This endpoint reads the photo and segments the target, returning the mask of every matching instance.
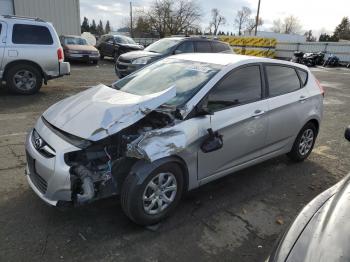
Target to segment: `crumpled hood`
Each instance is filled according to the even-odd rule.
[[[85,139],[93,141],[97,141],[117,132],[133,124],[144,117],[147,114],[176,96],[176,90],[175,86],[169,88],[161,92],[143,96],[136,95],[117,90],[101,84],[87,90],[65,99],[51,106],[48,110],[44,112],[43,117],[54,126],[66,132]]]

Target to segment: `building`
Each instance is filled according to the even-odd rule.
[[[306,36],[297,34],[285,34],[272,32],[262,31],[258,31],[257,33],[257,37],[272,38],[276,39],[278,41],[276,42],[280,42],[289,43],[306,42]],[[250,35],[249,32],[245,32],[244,35],[247,36],[254,36],[254,30]]]
[[[64,34],[77,35],[81,35],[80,24],[80,5],[79,0],[0,0],[0,14],[3,15],[9,14],[12,15],[23,16],[38,17],[46,21],[53,23],[56,30],[59,35]]]

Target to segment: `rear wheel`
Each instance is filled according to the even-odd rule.
[[[292,150],[288,153],[288,155],[293,161],[300,162],[305,160],[311,153],[314,146],[317,135],[317,130],[314,124],[310,122],[309,121],[302,129],[299,133],[293,145],[293,146]]]
[[[41,72],[35,67],[31,65],[21,64],[23,65],[19,64],[12,67],[8,70],[6,79],[7,85],[10,91],[21,94],[25,94],[28,95],[36,93],[40,90],[43,82],[43,78]]]
[[[181,198],[183,190],[183,177],[182,170],[178,164],[174,163],[168,163],[159,167],[151,173],[148,176],[142,183],[139,183],[139,177],[133,174],[129,174],[124,183],[122,188],[121,199],[121,204],[124,211],[127,216],[136,223],[142,225],[151,225],[159,222],[170,214],[175,209]]]

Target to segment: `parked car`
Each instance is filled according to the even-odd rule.
[[[349,201],[350,189],[350,175],[349,175],[332,187],[319,195],[306,206],[296,218],[289,228],[284,234],[272,253],[268,260],[269,262],[290,261],[326,262],[331,261],[350,261],[350,251],[349,247],[350,237],[349,231],[350,225],[350,205]],[[350,142],[350,127],[348,127],[345,133],[345,138]]]
[[[233,53],[231,47],[226,43],[201,37],[172,37],[170,38],[164,38],[150,45],[143,51],[136,51],[121,55],[118,59],[115,65],[115,71],[118,77],[121,78],[145,66],[146,65],[165,57],[177,54],[186,53],[195,53],[193,52],[202,53]]]
[[[122,208],[127,216],[138,224],[147,225],[157,223],[172,212],[184,193],[233,172],[286,153],[295,161],[302,161],[308,157],[314,146],[322,116],[323,104],[323,92],[312,73],[304,65],[270,59],[228,54],[183,54],[160,60],[116,82],[110,87],[101,84],[63,100],[52,106],[39,118],[33,130],[29,132],[26,142],[27,161],[27,177],[29,184],[42,200],[52,205],[80,205],[113,195],[120,195]]]
[[[46,22],[38,18],[30,18],[6,15],[0,17],[0,53],[0,80],[6,81],[7,86],[10,91],[21,94],[33,94],[39,91],[43,83],[47,84],[48,80],[64,76],[70,74],[70,64],[64,61],[64,54],[59,39],[55,30],[51,23]]]
[[[64,51],[65,60],[70,61],[80,61],[97,64],[100,58],[100,55],[98,50],[93,46],[88,44],[86,40],[83,38],[79,36],[69,35],[63,35],[59,37]]]
[[[144,48],[143,46],[138,44],[131,38],[126,36],[120,35],[112,35],[106,34],[108,35],[103,35],[98,41],[96,46],[99,51],[100,51],[101,58],[102,60],[105,56],[114,58],[116,60],[121,54],[137,50],[143,50]]]

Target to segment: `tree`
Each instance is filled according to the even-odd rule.
[[[109,20],[107,20],[105,27],[105,31],[104,29],[105,33],[106,34],[110,33],[111,29]]]
[[[85,32],[89,32],[89,20],[85,17],[84,17],[81,27],[81,33]]]
[[[97,28],[96,32],[98,36],[99,35],[100,36],[104,34],[104,30],[102,21],[100,20],[98,25]]]
[[[210,28],[213,27],[213,34],[216,35],[217,35],[218,29],[220,25],[224,25],[226,23],[226,19],[220,14],[218,9],[217,8],[213,8],[211,11],[212,16],[212,20],[210,22]]]
[[[337,41],[334,37],[334,36],[329,35],[326,33],[322,33],[324,34],[321,34],[319,38],[319,42],[330,42]]]
[[[247,27],[246,28],[249,34],[250,36],[254,30],[256,26],[256,18],[250,18],[247,23]],[[263,25],[263,21],[261,17],[260,17],[258,22],[258,26],[259,26]]]
[[[297,33],[301,30],[301,25],[298,18],[292,15],[290,15],[284,19],[284,33],[288,34]]]
[[[149,10],[145,12],[144,16],[148,22],[152,30],[158,32],[159,36],[163,37],[167,35],[174,35],[183,33],[187,33],[189,30],[193,30],[197,27],[197,23],[200,19],[201,12],[199,7],[194,0],[154,0],[154,1]]]
[[[234,24],[237,26],[238,30],[238,34],[241,35],[242,35],[242,30],[247,24],[249,20],[250,16],[252,12],[251,11],[248,7],[243,7],[242,9],[238,11],[236,17],[234,21]]]
[[[292,15],[286,17],[285,18],[282,23],[281,19],[274,20],[273,23],[272,31],[276,33],[280,33],[291,34],[300,32],[300,31],[302,27],[300,23],[298,18]]]
[[[316,37],[313,36],[312,31],[313,30],[309,30],[305,32],[304,35],[305,37],[306,35],[306,41],[309,42],[314,42],[316,41]]]
[[[91,27],[90,25],[89,32],[92,34],[96,34],[97,32],[97,28],[95,20],[93,18],[92,22]]]
[[[348,17],[344,17],[341,22],[336,28],[334,32],[334,38],[340,40],[338,39],[350,40],[350,22]]]

